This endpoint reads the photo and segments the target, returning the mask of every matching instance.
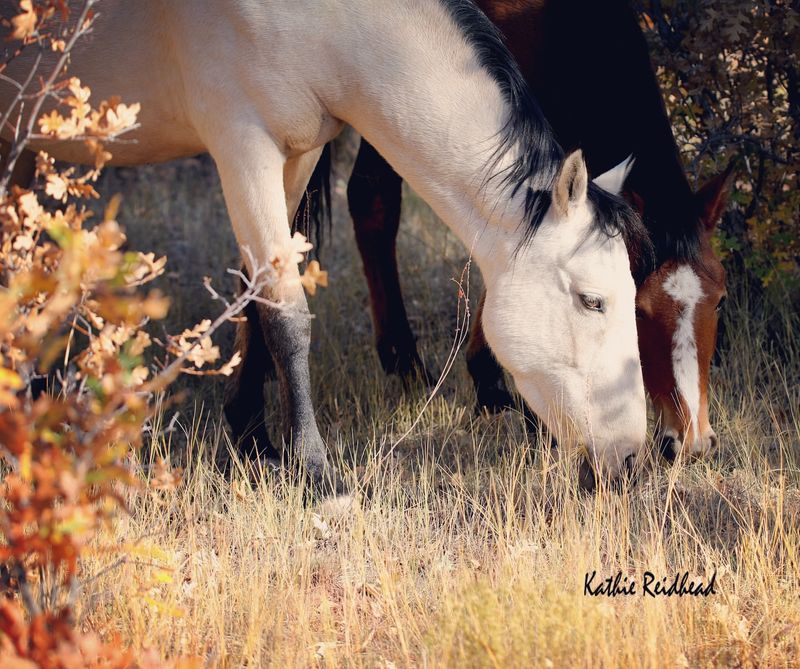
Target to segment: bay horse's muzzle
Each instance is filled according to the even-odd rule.
[[[688,459],[697,459],[716,452],[719,442],[716,434],[713,430],[701,438],[701,444],[696,443],[691,447],[687,448],[683,441],[678,437],[668,434],[663,434],[659,440],[659,452],[665,460],[672,464],[676,459],[679,453],[683,450]]]

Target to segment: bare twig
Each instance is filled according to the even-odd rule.
[[[39,94],[35,100],[22,135],[15,136],[9,156],[5,166],[5,172],[0,180],[0,195],[7,192],[12,173],[17,161],[29,142],[35,125],[45,101],[52,90],[58,78],[64,70],[69,60],[71,51],[79,39],[89,32],[90,25],[89,20],[91,10],[98,0],[85,0],[75,27],[71,33],[63,51],[51,73],[43,83]],[[32,69],[30,77],[35,73]],[[20,111],[20,119],[22,116],[22,111]],[[10,107],[7,114],[11,111]]]
[[[364,475],[359,482],[362,489],[366,488],[385,462],[389,459],[399,445],[414,431],[453,367],[459,351],[469,334],[470,311],[469,304],[469,283],[472,258],[472,250],[458,280],[452,279],[458,287],[458,295],[455,332],[451,347],[440,375],[436,383],[429,393],[427,399],[415,418],[405,432],[397,438],[385,452],[371,462]]]

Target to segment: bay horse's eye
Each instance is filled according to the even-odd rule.
[[[728,296],[724,295],[720,298],[720,299],[716,307],[716,311],[719,312],[722,308]]]
[[[601,313],[605,312],[605,301],[600,295],[589,293],[580,295],[582,301],[585,307],[590,310],[596,311]]]

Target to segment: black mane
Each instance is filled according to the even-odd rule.
[[[506,46],[501,32],[471,0],[441,0],[471,46],[476,50],[479,62],[498,84],[509,108],[509,116],[501,132],[500,143],[493,159],[496,163],[511,150],[516,150],[515,160],[498,175],[511,190],[512,196],[525,188],[525,242],[529,241],[538,229],[551,203],[551,192],[559,168],[564,158],[564,153],[533,95],[516,62]],[[623,199],[610,194],[590,182],[588,196],[596,210],[595,223],[597,229],[609,236],[622,235],[634,260],[643,260],[650,248],[648,235],[638,216]]]
[[[660,265],[667,260],[673,259],[681,263],[699,264],[701,255],[701,235],[702,225],[698,208],[693,195],[687,184],[686,194],[683,198],[670,201],[663,197],[656,197],[645,201],[651,213],[646,210],[644,216],[644,223],[652,241],[656,266]]]

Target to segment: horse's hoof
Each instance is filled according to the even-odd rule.
[[[404,385],[404,389],[408,392],[414,388],[421,386],[428,390],[432,389],[436,385],[437,379],[430,373],[423,362],[419,361],[410,368],[410,369],[400,375]]]
[[[429,371],[417,352],[415,343],[413,341],[409,344],[408,342],[395,343],[384,341],[379,341],[376,346],[382,368],[387,375],[399,375],[403,381],[406,390],[420,382],[429,388],[435,385],[436,379]]]
[[[512,395],[507,389],[498,386],[487,388],[483,388],[478,391],[477,406],[478,413],[486,411],[492,414],[498,414],[508,409],[513,409],[515,405]]]
[[[305,492],[310,501],[316,503],[350,494],[349,488],[334,466],[327,464],[317,467],[306,468],[307,484]]]
[[[355,505],[355,496],[349,493],[326,498],[316,505],[316,510],[319,515],[326,520],[332,521],[336,521],[344,519],[350,516]]]
[[[263,424],[247,431],[246,436],[234,433],[231,438],[237,456],[243,464],[251,463],[260,469],[271,471],[281,468],[281,454],[271,442]],[[229,475],[236,459],[232,453],[228,453],[227,457],[222,457],[219,463],[220,469],[224,475]]]

